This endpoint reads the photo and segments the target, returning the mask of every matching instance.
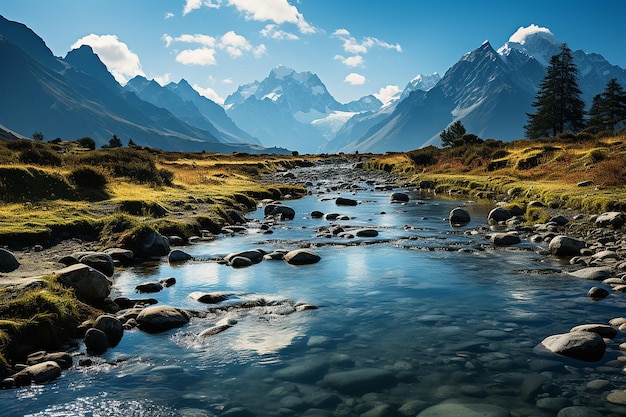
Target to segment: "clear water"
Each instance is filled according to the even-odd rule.
[[[592,364],[538,356],[532,348],[548,335],[566,332],[576,324],[608,321],[625,305],[618,296],[594,303],[585,295],[591,284],[553,271],[568,267],[542,253],[543,247],[528,243],[512,248],[491,249],[483,235],[469,233],[485,223],[488,207],[470,202],[413,199],[408,205],[389,205],[387,192],[362,191],[353,195],[343,194],[361,201],[357,207],[340,207],[315,195],[287,203],[298,212],[295,220],[278,224],[271,235],[253,229],[250,233],[185,247],[197,260],[174,267],[165,262],[123,270],[116,276],[116,295],[139,297],[133,290],[138,283],[173,276],[178,283],[153,296],[161,303],[194,310],[208,309],[188,296],[194,291],[231,293],[235,301],[264,298],[275,306],[211,314],[204,318],[194,318],[188,326],[160,334],[127,331],[119,345],[96,359],[96,366],[70,369],[53,383],[0,392],[0,416],[216,416],[244,408],[256,416],[297,415],[358,416],[383,403],[394,411],[413,403],[412,414],[395,411],[385,415],[417,415],[424,407],[446,401],[499,405],[517,416],[556,416],[559,408],[548,403],[554,397],[564,405],[585,405],[604,413],[608,411],[601,394],[584,390],[587,381],[604,377],[620,388],[620,369],[602,366],[618,355],[610,347],[603,362]],[[314,265],[295,267],[280,261],[266,261],[245,269],[234,269],[209,260],[217,256],[247,249],[292,249],[310,244],[323,260]],[[371,387],[364,392],[340,393],[323,382],[325,374],[367,368],[386,369],[396,377],[394,383]],[[353,218],[340,224],[374,227],[381,233],[376,238],[332,239],[314,238],[317,228],[330,222],[308,216],[312,210],[344,213]],[[461,204],[473,215],[471,224],[453,229],[444,219],[452,208]],[[238,324],[218,335],[201,339],[197,334],[224,318],[235,318]],[[543,404],[529,398],[525,382],[540,374],[547,379],[539,395],[548,398]],[[285,313],[284,301],[313,303],[320,309]],[[280,373],[300,366],[311,372],[294,381]],[[261,208],[249,217],[262,218]]]

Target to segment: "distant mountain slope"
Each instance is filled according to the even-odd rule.
[[[256,145],[222,143],[212,132],[191,125],[174,116],[171,112],[140,99],[136,94],[123,90],[89,47],[82,47],[66,55],[67,61],[54,57],[41,38],[22,24],[10,21],[0,17],[0,123],[9,129],[27,136],[36,131],[42,132],[46,138],[61,138],[70,140],[85,136],[93,138],[99,146],[107,144],[114,133],[124,142],[130,139],[140,145],[170,150],[229,152],[237,151],[252,152],[267,152],[271,151]]]
[[[468,131],[484,138],[493,138],[507,141],[522,138],[524,134],[523,127],[527,120],[526,114],[533,111],[531,104],[534,100],[538,86],[545,73],[545,64],[554,53],[558,52],[561,44],[550,33],[540,32],[526,36],[521,42],[509,42],[496,52],[487,41],[478,48],[464,55],[444,76],[434,87],[426,92],[418,91],[411,92],[390,112],[358,115],[349,120],[325,148],[330,151],[367,151],[372,152],[403,151],[440,143],[439,133],[456,120],[461,120]],[[617,78],[622,85],[626,86],[626,70],[610,64],[601,55],[575,51],[573,55],[579,72],[579,85],[583,93],[583,98],[589,106],[593,97],[604,89],[610,78]]]

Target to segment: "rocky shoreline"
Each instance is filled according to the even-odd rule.
[[[123,332],[135,328],[150,332],[158,332],[186,325],[192,317],[224,309],[272,308],[291,313],[317,308],[312,305],[295,303],[288,300],[278,303],[264,300],[220,306],[230,295],[222,293],[194,294],[200,302],[214,306],[204,311],[191,311],[156,304],[147,294],[174,285],[176,281],[144,283],[137,291],[145,295],[132,300],[126,298],[110,299],[117,268],[134,263],[136,257],[147,259],[166,259],[170,262],[185,262],[193,259],[181,248],[174,248],[175,236],[166,237],[154,232],[141,237],[132,247],[99,249],[97,243],[70,240],[48,249],[34,247],[26,251],[12,253],[4,250],[2,254],[0,285],[21,288],[37,285],[41,276],[52,275],[55,281],[74,289],[78,298],[103,310],[101,315],[80,325],[78,329],[81,339],[90,354],[97,355],[115,346],[123,336]],[[477,235],[482,242],[470,250],[514,247],[523,242],[544,243],[548,248],[543,256],[557,257],[563,261],[563,271],[578,279],[589,280],[588,298],[596,301],[610,296],[620,297],[626,290],[626,237],[623,226],[626,222],[626,214],[618,212],[602,213],[595,215],[555,211],[538,202],[525,203],[552,213],[548,223],[527,225],[522,205],[493,201],[493,207],[483,226],[462,232]],[[288,182],[305,186],[309,193],[335,199],[338,213],[310,213],[330,222],[328,227],[319,229],[320,236],[342,238],[344,243],[355,237],[374,238],[377,234],[376,228],[337,228],[338,221],[349,219],[349,207],[359,203],[347,197],[336,198],[335,194],[370,188],[389,192],[391,204],[406,204],[410,201],[409,192],[420,192],[420,184],[413,184],[389,174],[353,169],[346,160],[343,166],[321,163],[317,167],[279,172],[266,180],[270,182]],[[626,344],[612,346],[620,333],[626,332],[626,319],[617,312],[614,317],[607,317],[606,323],[572,324],[571,328],[537,342],[535,350],[538,355],[559,355],[592,364],[602,358],[607,348],[626,351]],[[57,352],[31,352],[22,363],[12,363],[12,374],[2,381],[2,388],[8,388],[55,380],[63,370],[75,366],[90,366],[90,357],[81,357],[75,365],[76,343],[65,351]],[[316,263],[320,258],[312,251],[304,248],[293,252],[252,250],[235,253],[213,261],[227,264],[234,268],[250,267],[261,261],[279,260],[295,264]],[[269,235],[275,222],[288,220],[292,214],[288,201],[264,201],[266,220],[253,226],[264,228]],[[388,373],[373,375],[327,375],[326,384],[341,391],[346,380],[356,385],[373,378],[384,386],[391,377]],[[606,384],[606,401],[617,408],[612,410],[619,415],[626,415],[626,391],[612,388],[614,384]],[[469,223],[469,213],[460,207],[451,212],[448,220],[454,227]],[[215,335],[235,325],[233,321],[225,321],[205,330],[205,337]],[[605,364],[620,373],[626,358],[626,354]],[[228,236],[246,231],[246,223],[226,228],[221,232]],[[535,382],[530,395],[541,395],[543,380]],[[588,414],[580,414],[581,410],[559,413],[559,417],[595,414],[588,408]],[[454,247],[442,247],[442,250],[459,250]],[[600,384],[598,378],[588,383]]]

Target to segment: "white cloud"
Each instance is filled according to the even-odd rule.
[[[216,3],[214,3],[210,0],[187,0],[183,9],[183,16],[189,13],[194,10],[199,9],[204,6],[210,8],[220,8],[222,0],[216,0]]]
[[[398,52],[403,52],[399,43],[392,44],[374,37],[366,37],[360,42],[354,37],[350,33],[347,29],[338,29],[333,32],[333,36],[343,41],[343,47],[344,51],[354,54],[366,54],[371,47],[379,47],[387,49],[392,49]]]
[[[352,85],[361,85],[365,84],[366,80],[366,77],[357,73],[350,73],[345,77],[344,82],[345,82]]]
[[[276,29],[278,25],[272,24],[267,24],[260,32],[263,37],[269,38],[277,40],[298,40],[299,38],[298,36],[292,33],[281,30]]]
[[[199,65],[201,66],[216,65],[217,61],[215,57],[215,49],[203,47],[202,48],[192,49],[187,49],[182,51],[178,53],[176,57],[176,61],[184,65]]]
[[[76,41],[70,48],[75,49],[83,45],[89,45],[94,51],[119,83],[124,84],[131,78],[137,75],[145,76],[140,63],[139,57],[129,49],[127,45],[119,40],[116,35],[100,35],[90,34]]]
[[[171,79],[171,73],[165,73],[165,74],[158,76],[154,76],[154,78],[153,79],[162,86],[164,86],[170,83]]]
[[[225,79],[221,82],[224,84],[230,85],[234,84],[234,81],[230,78],[226,78],[228,79]]]
[[[509,42],[514,42],[524,44],[527,36],[537,33],[545,33],[551,35],[553,35],[549,29],[544,27],[540,27],[534,24],[529,25],[531,26],[525,27],[521,27],[509,38]]]
[[[385,105],[400,95],[402,91],[398,86],[394,85],[388,85],[381,88],[378,93],[372,94]]]
[[[162,37],[166,42],[166,46],[170,46],[172,42],[195,43],[208,47],[214,47],[216,43],[216,38],[208,35],[198,34],[184,34],[178,37],[174,38],[166,34]]]
[[[340,55],[336,55],[334,58],[341,61],[344,65],[351,67],[355,67],[360,66],[362,65],[364,61],[362,56],[358,55],[353,56],[349,57],[344,57]]]
[[[174,13],[170,12],[167,12],[164,17],[164,19],[169,19],[175,16]]]
[[[213,89],[209,87],[205,88],[201,87],[197,84],[194,84],[193,87],[199,94],[223,106],[225,99],[217,94]]]
[[[245,51],[252,51],[252,46],[248,40],[243,36],[239,35],[233,31],[227,31],[221,38],[219,46],[220,48],[225,49],[228,54],[233,58],[237,58],[242,56]]]

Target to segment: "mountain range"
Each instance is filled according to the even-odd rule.
[[[55,57],[40,37],[23,24],[0,18],[0,125],[5,139],[40,131],[49,139],[59,137],[70,140],[89,135],[99,145],[105,145],[114,134],[123,140],[131,139],[138,145],[181,151],[280,153],[296,150],[311,153],[404,151],[439,143],[439,132],[460,119],[468,132],[485,139],[492,138],[508,141],[523,137],[526,114],[533,111],[532,103],[551,56],[560,50],[561,44],[549,31],[531,33],[516,42],[508,42],[496,50],[488,41],[464,55],[442,77],[438,74],[418,75],[408,82],[402,92],[385,104],[372,94],[344,105],[335,100],[317,75],[309,71],[301,72],[282,66],[273,68],[265,79],[240,86],[221,106],[201,95],[185,80],[163,86],[140,75],[121,86],[88,45],[71,51],[63,58]],[[589,107],[594,96],[603,90],[612,77],[626,87],[626,70],[609,63],[600,55],[577,50],[573,52],[583,99]]]

